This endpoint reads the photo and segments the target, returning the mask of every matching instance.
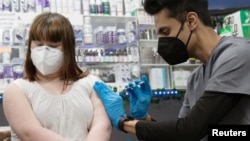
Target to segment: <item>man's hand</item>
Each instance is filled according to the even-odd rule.
[[[148,109],[151,102],[152,95],[152,91],[150,85],[146,76],[144,74],[142,77],[142,80],[135,80],[134,83],[129,83],[129,84],[126,88],[130,95],[130,108],[131,116],[134,118],[140,119],[145,118],[148,114]]]
[[[122,97],[117,94],[113,91],[105,84],[102,82],[95,82],[94,87],[94,89],[99,96],[101,100],[104,105],[106,111],[113,126],[120,130],[118,126],[118,123],[121,117],[122,116],[126,115],[125,112],[123,105],[123,101]]]
[[[10,141],[10,138],[11,134],[10,130],[2,130],[4,131],[0,131],[0,140],[3,141]]]

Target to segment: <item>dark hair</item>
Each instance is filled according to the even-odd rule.
[[[60,72],[60,80],[64,80],[64,84],[67,85],[72,81],[75,81],[81,78],[86,76],[89,72],[83,72],[78,66],[75,59],[75,38],[73,28],[69,20],[61,14],[48,12],[44,12],[44,13],[39,14],[34,20],[30,28],[28,44],[28,48],[26,56],[25,64],[24,68],[25,74],[24,72],[25,76],[24,78],[29,80],[30,81],[35,81],[36,75],[36,69],[31,59],[31,42],[35,40],[38,41],[63,42],[62,43],[64,55],[64,62]]]
[[[165,8],[167,9],[169,13],[167,16],[175,18],[179,21],[182,22],[185,20],[185,14],[188,12],[196,12],[202,22],[204,23],[204,25],[212,27],[212,24],[210,19],[210,15],[208,9],[208,0],[144,0],[144,3],[143,3],[145,11],[149,14],[152,15],[154,15],[159,12],[163,9]]]

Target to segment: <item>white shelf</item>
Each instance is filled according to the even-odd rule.
[[[180,90],[186,90],[187,88],[187,86],[176,86],[175,89]]]
[[[171,65],[168,64],[141,64],[141,67],[167,67]]]
[[[174,65],[171,67],[197,67],[201,65],[202,64],[192,64],[184,63],[182,64]]]
[[[91,16],[91,22],[96,23],[94,22],[100,23],[101,21],[101,23],[105,22],[114,23],[125,23],[129,21],[135,21],[136,19],[136,17],[134,16],[103,16],[99,15],[101,16],[95,15],[89,15],[90,18]],[[85,16],[83,17],[88,17],[86,16]]]
[[[158,39],[151,40],[141,39],[140,38],[139,43],[140,47],[157,47],[158,45]]]
[[[3,47],[1,48],[5,47],[9,48],[13,48],[26,47],[25,43],[0,43],[0,47]]]
[[[158,39],[153,39],[149,40],[145,39],[140,39],[139,42],[142,43],[158,43]]]
[[[140,27],[143,26],[155,27],[155,24],[153,23],[138,23]]]

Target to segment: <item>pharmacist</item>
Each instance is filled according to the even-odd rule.
[[[147,111],[149,106],[152,93],[147,78],[143,76],[142,80],[137,80],[134,84],[132,83],[127,87],[131,95],[130,100],[130,113],[126,114],[123,106],[121,97],[112,92],[104,83],[96,82],[94,88],[100,97],[108,114],[113,126],[122,131],[135,134],[139,140],[156,141],[195,141],[203,139],[206,140],[207,130],[209,124],[250,124],[250,67],[250,41],[239,37],[221,37],[214,31],[210,22],[210,18],[208,10],[208,0],[144,0],[144,8],[147,13],[154,16],[155,24],[159,37],[158,48],[158,52],[165,61],[171,65],[173,65],[185,62],[190,57],[199,59],[203,64],[190,75],[184,101],[179,117],[175,120],[171,121],[152,121]],[[144,82],[140,85],[136,85],[141,83],[140,81]]]

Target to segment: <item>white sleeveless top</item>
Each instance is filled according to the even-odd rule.
[[[18,79],[12,82],[15,84],[24,92],[28,100],[29,101],[36,116],[44,128],[46,128],[62,136],[70,141],[85,141],[87,137],[89,128],[92,120],[93,114],[93,108],[92,103],[90,99],[90,95],[93,90],[93,85],[96,80],[100,80],[98,78],[92,75],[88,75],[88,76],[77,81],[73,83],[71,90],[65,94],[60,96],[56,95],[52,95],[47,92],[36,82],[31,82],[27,80],[22,79]],[[11,141],[20,141],[12,129],[12,134]]]

